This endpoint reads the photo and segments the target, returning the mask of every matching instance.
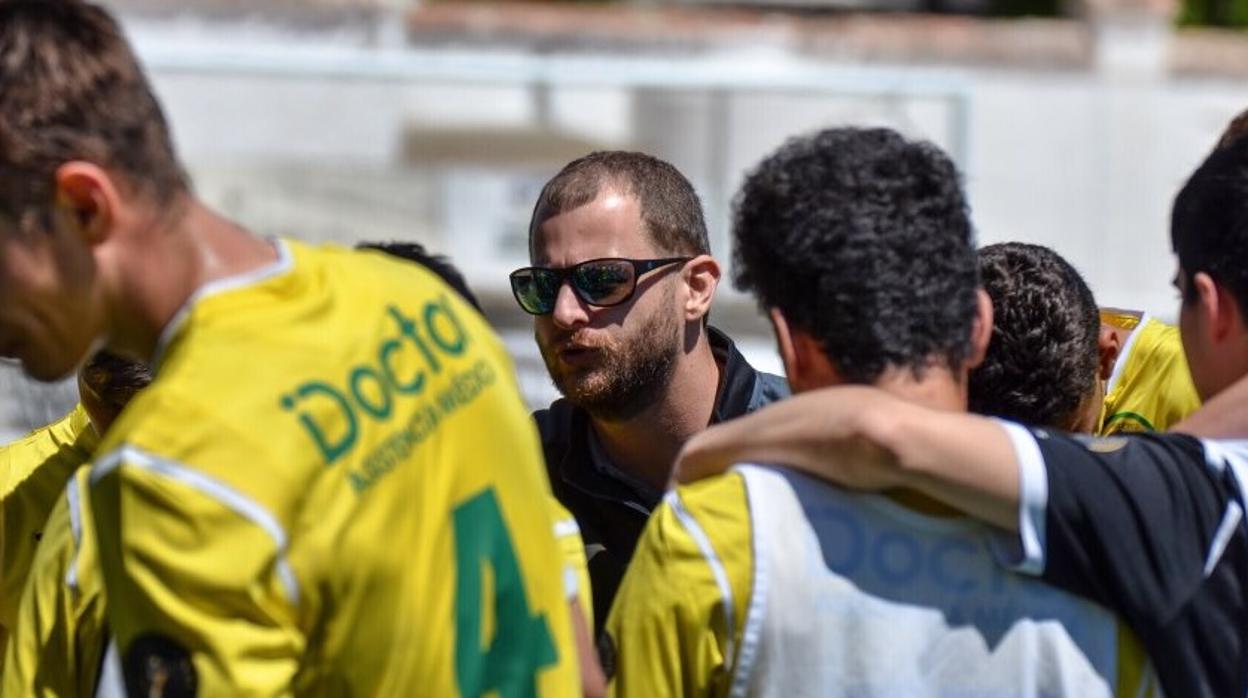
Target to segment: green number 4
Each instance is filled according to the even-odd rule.
[[[461,696],[474,698],[494,689],[503,698],[529,698],[537,695],[536,678],[538,671],[557,662],[558,656],[544,614],[530,615],[524,584],[511,540],[493,491],[490,487],[454,509],[453,516],[457,570],[456,593],[456,673]],[[494,605],[495,630],[486,647],[482,643],[484,602]],[[483,575],[486,564],[493,571],[493,599],[482,599]]]

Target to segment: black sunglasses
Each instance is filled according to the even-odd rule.
[[[574,293],[588,305],[599,307],[615,306],[627,302],[634,295],[638,279],[646,273],[665,266],[689,261],[693,257],[679,257],[648,260],[637,260],[622,258],[604,258],[585,261],[567,268],[525,267],[512,272],[510,278],[513,294],[523,311],[535,315],[544,315],[553,312],[559,291],[566,280],[570,281]]]

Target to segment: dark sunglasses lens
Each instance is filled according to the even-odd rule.
[[[539,315],[548,313],[553,310],[559,286],[559,277],[548,270],[538,269],[524,269],[513,273],[510,278],[513,292],[518,302],[525,311],[531,314]]]
[[[612,260],[583,264],[574,270],[572,280],[574,285],[584,300],[592,305],[609,306],[623,302],[631,293],[635,285],[634,267],[629,262]]]

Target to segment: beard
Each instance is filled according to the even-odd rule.
[[[553,384],[564,397],[596,419],[609,422],[625,421],[638,415],[662,396],[672,378],[681,343],[680,322],[665,304],[626,338],[610,338],[591,344],[577,336],[576,332],[556,336],[549,346],[537,341]],[[558,355],[559,346],[571,340],[593,347],[598,353],[598,361],[589,366],[570,367],[563,364]]]

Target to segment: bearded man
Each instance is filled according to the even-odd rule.
[[[789,393],[783,378],[755,371],[723,333],[707,325],[708,312],[721,275],[719,263],[711,255],[701,203],[690,182],[671,164],[639,152],[596,152],[572,162],[544,186],[536,204],[529,228],[531,266],[512,273],[511,286],[521,308],[535,316],[535,337],[551,377],[563,398],[536,414],[554,494],[578,520],[589,561],[595,620],[604,621],[645,523],[666,489],[674,458],[689,437],[714,423],[742,415]]]

